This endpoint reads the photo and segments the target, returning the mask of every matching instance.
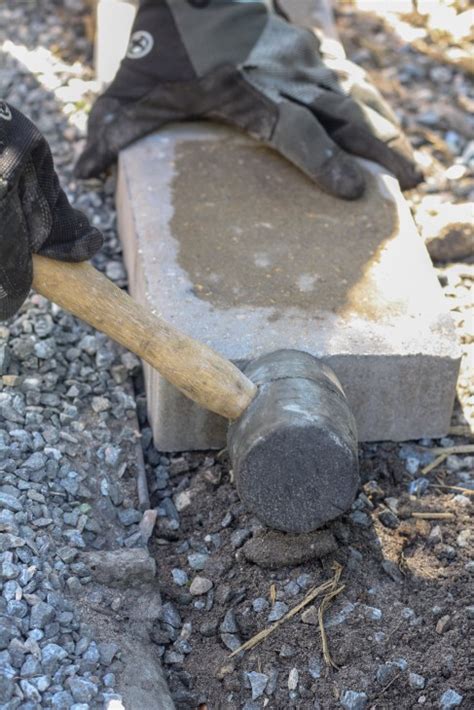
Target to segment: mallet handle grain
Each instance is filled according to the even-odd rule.
[[[35,255],[33,259],[34,276],[33,288],[39,293],[119,343],[140,357],[159,372],[189,398],[206,408],[231,420],[238,418],[248,406],[256,394],[257,388],[238,368],[207,346],[189,337],[147,310],[88,263],[73,264]]]

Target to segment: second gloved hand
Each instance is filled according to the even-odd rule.
[[[113,162],[122,148],[171,121],[204,118],[218,120],[237,126],[278,151],[302,170],[321,188],[339,197],[354,199],[362,194],[365,184],[362,171],[348,153],[378,162],[396,175],[403,189],[415,186],[422,178],[413,161],[410,147],[393,115],[376,91],[356,90],[358,85],[352,81],[350,94],[346,92],[336,73],[323,61],[318,40],[312,31],[294,26],[268,8],[269,2],[243,2],[239,0],[141,0],[127,52],[114,81],[93,107],[88,126],[88,142],[75,170],[80,178],[97,175]],[[345,61],[344,70],[352,65]]]
[[[32,254],[36,253],[59,260],[75,262],[89,259],[102,245],[102,235],[89,222],[83,213],[71,207],[66,195],[60,186],[50,149],[45,139],[33,123],[21,112],[0,99],[0,320],[11,317],[20,307],[26,298],[31,287],[33,274],[33,263]]]

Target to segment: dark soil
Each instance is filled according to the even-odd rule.
[[[184,622],[192,622],[191,651],[183,663],[169,670],[170,685],[181,708],[193,708],[204,702],[209,710],[242,707],[252,693],[245,686],[245,672],[278,670],[277,686],[266,708],[337,708],[340,693],[348,688],[367,693],[371,708],[438,707],[439,698],[449,686],[464,695],[463,707],[471,707],[474,700],[474,682],[469,667],[469,621],[467,608],[471,601],[473,567],[468,565],[472,548],[460,546],[459,534],[469,527],[469,512],[464,495],[461,500],[439,488],[417,500],[405,493],[410,478],[397,455],[398,445],[362,446],[361,473],[367,495],[360,496],[357,503],[368,517],[368,528],[359,526],[345,516],[329,527],[339,544],[336,553],[304,565],[270,571],[246,562],[242,548],[233,549],[231,535],[237,529],[259,530],[259,523],[244,513],[229,479],[228,467],[198,453],[178,458],[178,467],[188,469],[172,478],[174,487],[191,492],[191,505],[181,513],[181,526],[172,541],[169,534],[155,540],[152,551],[157,559],[163,601],[171,600],[178,608]],[[252,609],[252,600],[263,596],[271,603],[271,589],[274,584],[277,600],[284,599],[290,608],[298,604],[308,590],[333,576],[335,561],[343,566],[341,582],[346,586],[326,614],[329,647],[336,668],[325,665],[322,655],[319,626],[302,623],[300,614],[286,622],[256,648],[231,659],[218,631],[209,637],[200,634],[204,623],[208,630],[219,626],[229,608],[234,610],[242,643],[267,625],[268,611],[257,613]],[[204,569],[196,573],[213,581],[213,589],[204,597],[205,609],[195,609],[193,596],[172,582],[171,569],[186,569],[193,576],[186,558],[190,552],[207,550],[211,553]],[[395,529],[385,527],[378,518],[388,497],[399,498],[399,510]],[[411,513],[421,511],[452,512],[454,520],[432,521],[413,518]],[[287,584],[304,574],[311,576],[308,586],[293,597],[284,592]],[[427,678],[424,690],[411,689],[408,678],[412,671]],[[295,666],[299,671],[298,691],[289,697],[288,674]],[[308,661],[315,656],[320,664],[321,677],[313,680],[308,670]],[[440,466],[435,479],[454,486],[457,479]],[[350,601],[355,607],[342,624],[330,625]],[[401,659],[400,666],[380,677],[380,665]],[[283,659],[279,653],[289,645],[295,655]],[[228,528],[221,525],[230,511],[233,519]],[[431,531],[439,525],[441,541],[436,541]]]

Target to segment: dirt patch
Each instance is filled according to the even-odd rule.
[[[420,499],[405,492],[410,479],[398,455],[398,445],[363,446],[361,457],[364,486],[352,512],[329,527],[338,542],[337,552],[303,565],[268,571],[246,560],[242,545],[260,532],[261,524],[242,510],[225,464],[199,454],[176,458],[183,471],[171,478],[174,490],[188,493],[189,506],[180,512],[180,528],[171,535],[159,527],[153,546],[163,599],[175,605],[185,626],[192,629],[189,639],[191,650],[175,663],[168,663],[170,644],[157,626],[154,634],[164,658],[172,692],[179,708],[193,708],[204,702],[210,710],[225,708],[336,708],[345,689],[366,693],[370,708],[412,707],[418,704],[435,709],[442,694],[450,687],[464,695],[465,708],[470,706],[474,686],[469,673],[468,631],[472,612],[469,589],[472,584],[472,546],[469,540],[469,498],[454,490],[432,489]],[[325,614],[329,648],[337,669],[324,664],[321,636],[313,613],[297,614],[252,650],[230,658],[229,635],[243,642],[271,623],[269,615],[282,604],[288,610],[299,603],[311,588],[331,578],[335,561],[344,567],[341,580],[345,587]],[[266,688],[254,704],[246,705],[252,695],[248,673],[259,673],[268,678]],[[203,596],[192,596],[188,586],[196,574],[212,581],[212,589]],[[440,485],[454,485],[458,478],[440,465],[433,473]],[[415,511],[452,513],[446,520],[429,520],[412,517]],[[172,570],[186,571],[189,581],[181,587],[174,584]],[[289,690],[290,673],[297,668],[297,688]],[[203,556],[197,571],[189,565],[195,554]],[[391,517],[389,504],[397,510]],[[425,678],[417,681],[413,673]]]

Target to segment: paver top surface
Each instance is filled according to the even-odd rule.
[[[347,202],[323,193],[302,173],[271,150],[231,129],[195,123],[171,126],[136,143],[120,155],[120,177],[133,207],[130,213],[137,241],[128,263],[141,268],[140,287],[154,311],[178,327],[212,345],[229,357],[245,359],[273,349],[290,346],[316,354],[415,354],[421,351],[434,356],[453,353],[453,326],[429,258],[395,179],[370,162],[360,161],[367,174],[367,191],[361,199]]]
[[[352,202],[340,200],[316,189],[313,183],[275,153],[262,146],[229,142],[224,145],[207,141],[182,142],[176,149],[174,178],[172,183],[174,210],[170,228],[179,245],[178,262],[189,276],[196,296],[221,309],[243,306],[274,307],[276,314],[290,306],[310,311],[321,310],[340,312],[355,308],[370,318],[378,318],[383,293],[376,289],[370,278],[371,268],[378,260],[384,245],[398,233],[398,216],[394,203],[382,195],[373,176],[367,173],[367,190],[363,198]],[[400,309],[400,302],[384,301],[383,311]],[[366,298],[357,298],[357,292],[364,292]]]

